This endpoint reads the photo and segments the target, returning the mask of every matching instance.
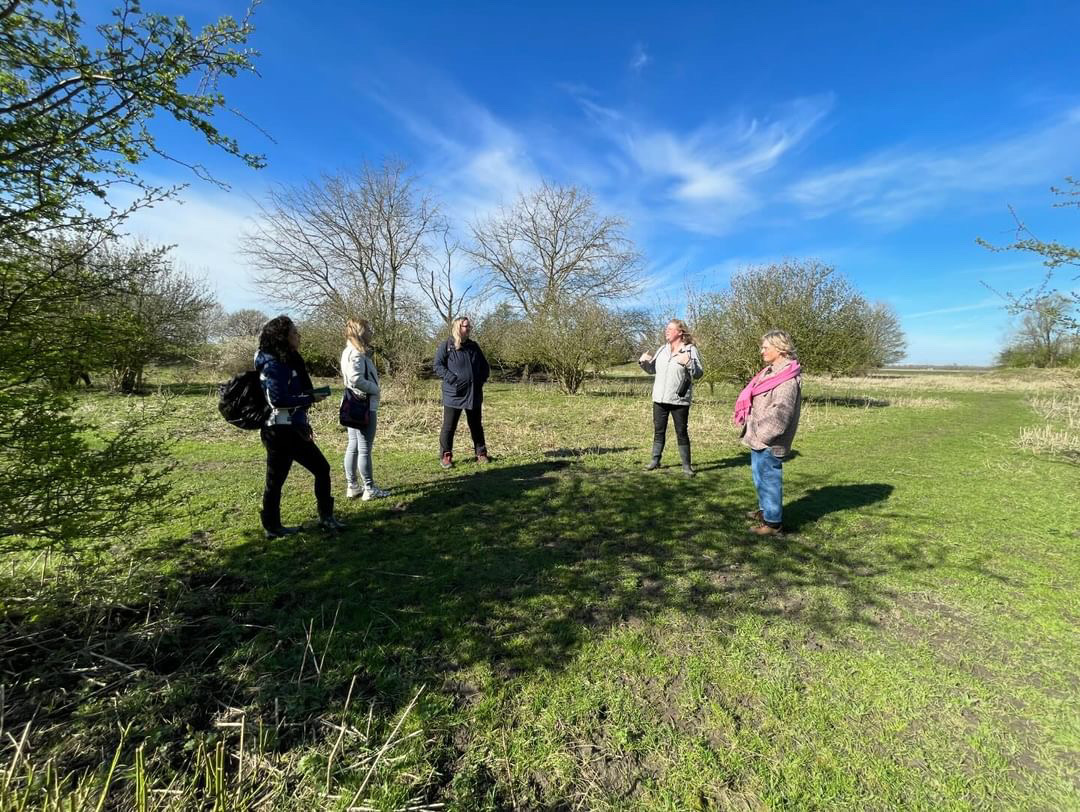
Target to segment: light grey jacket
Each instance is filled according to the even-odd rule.
[[[349,343],[345,348],[341,357],[341,369],[345,386],[356,394],[367,396],[369,400],[369,411],[376,412],[379,403],[380,389],[377,370],[375,364],[366,354],[359,351]]]
[[[655,375],[652,396],[654,402],[675,405],[691,405],[693,390],[693,380],[700,379],[705,372],[696,345],[684,346],[676,355],[685,353],[690,355],[690,361],[685,367],[678,363],[672,355],[669,344],[665,343],[659,348],[650,362],[638,361],[644,372]],[[688,376],[691,380],[691,385],[684,396],[678,396],[679,386]]]

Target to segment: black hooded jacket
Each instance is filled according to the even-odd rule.
[[[442,381],[442,401],[444,406],[453,408],[470,409],[480,408],[482,402],[482,387],[489,377],[490,369],[487,361],[479,346],[469,338],[465,340],[459,350],[454,347],[453,339],[447,339],[438,345],[434,360],[434,372]]]

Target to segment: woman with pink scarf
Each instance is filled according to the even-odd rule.
[[[782,533],[782,460],[789,453],[798,425],[801,408],[801,370],[791,337],[785,331],[773,330],[763,336],[760,349],[761,356],[766,366],[754,376],[738,397],[733,418],[736,425],[743,425],[742,442],[750,447],[752,476],[758,496],[758,509],[748,513],[747,517],[756,523],[752,530],[756,535],[771,536]]]

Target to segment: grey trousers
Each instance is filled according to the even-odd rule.
[[[348,428],[348,442],[344,458],[344,466],[346,481],[349,487],[356,488],[361,484],[366,489],[374,488],[372,454],[376,431],[377,411],[371,411],[369,415],[369,422],[367,427],[363,429]]]

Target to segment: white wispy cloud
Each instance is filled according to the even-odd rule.
[[[175,245],[171,255],[181,267],[196,274],[205,276],[217,291],[221,303],[228,309],[266,306],[252,283],[249,269],[239,251],[239,238],[257,211],[255,204],[244,194],[194,186],[183,190],[177,198],[137,212],[127,221],[125,229],[130,236],[161,245]]]
[[[623,168],[621,175],[611,180],[620,186],[623,200],[631,194],[648,209],[650,216],[686,230],[711,235],[722,234],[763,205],[770,193],[761,185],[766,175],[818,125],[832,107],[832,96],[798,99],[776,108],[769,117],[737,115],[725,122],[711,121],[685,132],[654,124],[605,107],[584,96],[575,96],[596,134],[605,139],[609,149],[607,164]]]
[[[705,120],[693,129],[681,130],[655,123],[605,102],[600,94],[581,83],[563,83],[555,86],[572,97],[581,114],[577,119],[562,117],[510,123],[450,82],[426,73],[422,91],[404,94],[385,87],[371,87],[367,93],[423,145],[426,158],[421,168],[425,181],[435,186],[447,209],[468,223],[547,179],[580,184],[591,189],[602,206],[648,228],[671,227],[708,235],[722,234],[763,205],[769,194],[760,183],[811,131],[832,108],[832,96],[798,99],[754,115],[735,112],[727,119]]]
[[[985,298],[977,302],[967,304],[935,309],[902,315],[904,320],[911,320],[965,312],[983,310],[991,308],[1002,308],[1004,303],[1000,297],[993,296]]]
[[[883,225],[899,225],[940,210],[957,200],[969,200],[980,193],[1010,189],[1060,176],[1072,167],[1062,165],[1063,156],[1075,156],[1080,136],[1080,108],[1075,108],[1035,129],[984,143],[948,149],[908,149],[897,147],[883,150],[845,166],[833,166],[807,175],[789,188],[785,197],[801,208],[804,215],[814,219],[844,212],[864,222]]]
[[[629,65],[630,69],[635,73],[639,73],[648,65],[652,62],[652,58],[648,53],[643,43],[637,42],[634,46],[632,56]]]
[[[524,132],[510,125],[448,81],[427,74],[421,91],[412,94],[412,103],[401,102],[402,95],[382,87],[369,88],[368,95],[403,126],[424,148],[425,159],[415,168],[422,173],[424,182],[438,194],[445,212],[456,222],[462,225],[486,214],[538,184],[542,176],[535,162],[536,148]],[[414,66],[403,69],[407,76],[416,70]]]

